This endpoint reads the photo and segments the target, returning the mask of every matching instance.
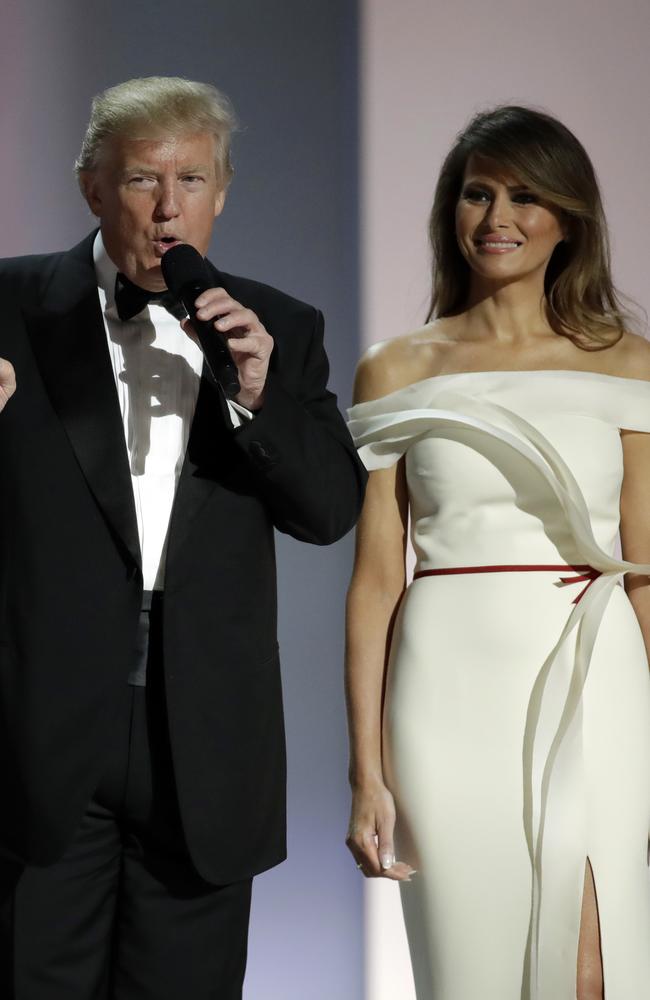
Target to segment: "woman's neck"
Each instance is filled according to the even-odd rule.
[[[532,337],[553,333],[546,314],[546,302],[543,287],[538,281],[532,285],[518,281],[496,287],[492,285],[473,283],[467,306],[463,313],[467,331],[475,339],[489,339],[513,344],[528,340]]]

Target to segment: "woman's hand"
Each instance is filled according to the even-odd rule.
[[[378,782],[374,784],[355,788],[353,792],[351,816],[346,843],[354,858],[358,867],[366,877],[382,877],[396,881],[409,881],[415,872],[411,864],[395,860],[393,839],[395,820],[395,808],[393,796],[383,783]]]
[[[4,359],[0,358],[0,410],[1,412],[16,388],[16,381],[14,369],[10,362]]]

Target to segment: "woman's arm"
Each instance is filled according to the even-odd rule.
[[[366,875],[405,879],[413,872],[409,864],[394,863],[393,832],[395,813],[393,799],[383,780],[381,737],[383,692],[386,662],[392,624],[405,587],[405,556],[408,514],[408,504],[404,465],[402,460],[397,466],[371,472],[356,538],[355,563],[347,601],[346,660],[346,688],[350,741],[350,780],[353,802],[347,845]],[[354,400],[361,401],[382,395],[390,389],[379,358],[361,361],[357,375]]]
[[[621,497],[621,524],[620,531],[623,559],[639,563],[650,564],[650,434],[631,431],[622,431],[624,463],[624,476]],[[625,587],[640,624],[647,652],[650,660],[650,577],[626,574]]]

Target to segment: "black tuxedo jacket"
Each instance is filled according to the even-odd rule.
[[[62,855],[100,778],[120,685],[126,684],[133,656],[142,589],[139,542],[124,434],[92,264],[93,234],[69,252],[0,262],[0,355],[15,364],[18,389],[0,417],[0,845],[4,853],[30,863],[47,864]],[[263,409],[246,425],[233,431],[221,393],[204,373],[169,528],[163,621],[164,666],[172,750],[180,806],[189,850],[199,872],[215,885],[244,878],[280,862],[285,854],[285,755],[276,627],[276,590],[273,527],[309,542],[326,545],[348,532],[358,516],[366,479],[332,395],[326,389],[328,366],[322,343],[323,321],[318,311],[269,287],[235,276],[221,275],[228,293],[255,311],[275,340]]]

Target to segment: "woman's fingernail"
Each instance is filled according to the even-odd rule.
[[[389,869],[394,865],[395,861],[395,856],[389,853],[381,854],[381,865],[384,870]]]

